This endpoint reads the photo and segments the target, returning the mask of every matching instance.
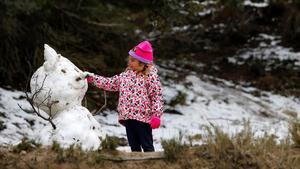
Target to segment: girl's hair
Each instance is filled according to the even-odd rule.
[[[143,69],[137,73],[141,73],[147,77],[148,73],[149,75],[150,69],[153,64],[148,64],[138,61],[140,62],[138,63],[143,65]],[[126,71],[131,69],[132,68],[128,67],[127,66]]]
[[[142,71],[140,71],[143,75],[147,76],[149,72],[149,70],[151,66],[150,64],[147,64],[140,62],[140,64],[143,64],[143,68]]]

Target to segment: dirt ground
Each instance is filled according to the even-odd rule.
[[[0,168],[3,169],[66,169],[94,169],[98,168],[107,169],[138,169],[142,168],[147,169],[163,169],[177,169],[182,168],[187,169],[200,168],[207,169],[214,168],[218,169],[241,168],[253,169],[264,168],[285,168],[300,169],[300,166],[295,164],[300,164],[300,149],[292,149],[285,155],[279,155],[282,151],[277,151],[269,152],[264,156],[248,153],[242,154],[238,154],[235,152],[228,151],[226,155],[214,154],[208,150],[206,146],[200,146],[186,149],[176,156],[176,159],[168,159],[163,152],[148,153],[124,153],[116,151],[110,152],[104,152],[102,151],[85,153],[74,149],[70,150],[54,150],[50,148],[38,148],[28,151],[17,152],[11,149],[5,148],[1,148],[0,153]]]
[[[200,159],[196,159],[188,160],[190,162],[181,161],[171,162],[165,159],[162,152],[155,152],[150,155],[146,153],[132,153],[110,152],[95,152],[85,153],[77,151],[69,152],[56,152],[52,150],[43,148],[39,148],[29,152],[23,151],[17,153],[7,149],[2,149],[0,153],[0,169],[13,169],[17,168],[22,169],[45,169],[43,168],[52,169],[88,169],[100,168],[107,169],[116,169],[123,168],[121,169],[159,168],[163,168],[167,169],[172,168],[182,168],[182,165],[190,164],[191,161],[194,164],[198,163],[197,168],[203,166],[204,166]],[[144,160],[143,158],[148,158]]]

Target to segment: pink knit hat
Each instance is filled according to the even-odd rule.
[[[135,58],[144,63],[149,64],[153,62],[153,50],[150,42],[146,41],[144,41],[140,43],[139,44],[129,51],[129,55]]]

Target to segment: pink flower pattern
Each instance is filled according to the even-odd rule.
[[[92,79],[92,84],[102,89],[109,91],[119,91],[119,101],[118,103],[119,121],[122,125],[122,120],[132,119],[147,123],[149,123],[152,116],[161,117],[163,113],[163,102],[162,89],[159,77],[157,74],[157,69],[153,66],[147,76],[141,74],[137,75],[137,72],[133,70],[127,70],[118,75],[111,77],[105,77],[97,75],[94,75]]]

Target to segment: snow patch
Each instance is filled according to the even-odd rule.
[[[267,0],[262,1],[264,2],[253,2],[250,0],[245,0],[244,2],[244,6],[249,6],[259,8],[263,8],[268,6],[269,5],[269,1]]]
[[[270,66],[277,60],[281,61],[285,61],[289,60],[294,61],[295,66],[299,66],[300,62],[300,52],[295,52],[290,48],[285,47],[278,45],[281,41],[279,36],[273,36],[265,34],[261,34],[257,37],[249,40],[250,41],[254,40],[261,41],[258,47],[249,49],[243,49],[239,51],[237,55],[228,58],[228,62],[236,64],[241,65],[245,63],[248,59],[255,59],[262,60],[268,62],[269,67]]]

